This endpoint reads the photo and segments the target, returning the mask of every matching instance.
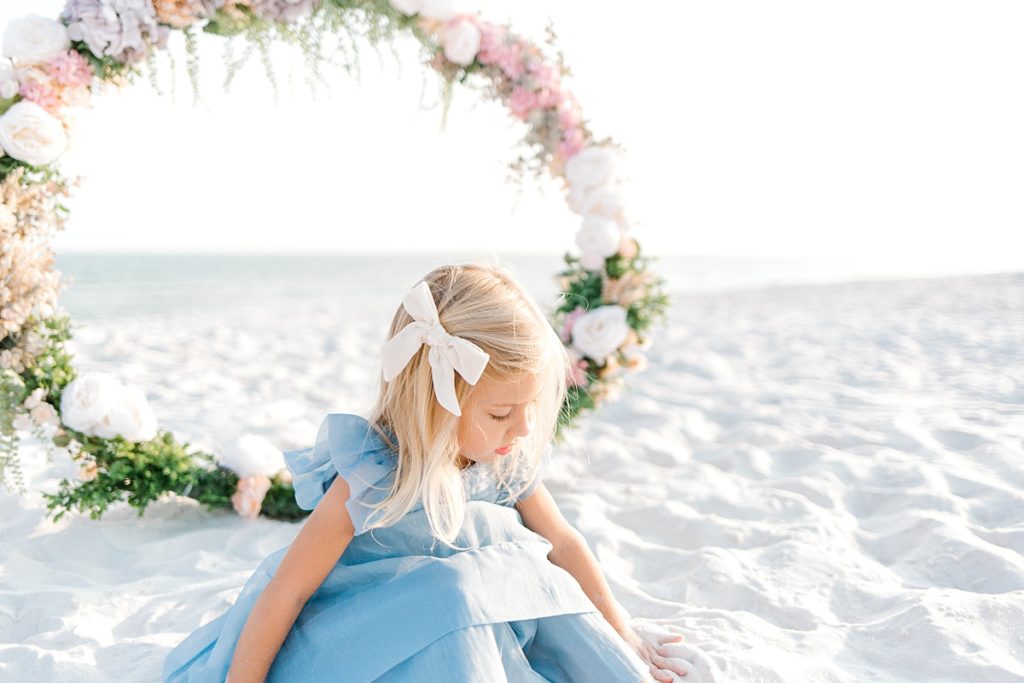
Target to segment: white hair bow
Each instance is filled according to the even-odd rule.
[[[455,369],[471,386],[476,384],[489,360],[489,355],[476,345],[462,338],[448,334],[440,322],[436,306],[426,281],[422,281],[404,296],[403,305],[414,320],[381,347],[383,376],[389,383],[407,364],[424,342],[430,346],[428,358],[431,366],[434,391],[438,401],[447,410],[457,416],[461,415],[454,387],[454,373]]]

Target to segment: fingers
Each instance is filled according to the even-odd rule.
[[[669,658],[658,655],[652,656],[652,661],[662,672],[674,673],[679,676],[686,676],[688,672],[688,668],[683,660],[676,658]]]
[[[676,642],[684,640],[683,636],[679,634],[672,635],[658,635],[658,644],[664,644],[670,642]]]
[[[651,667],[650,670],[655,681],[662,683],[673,683],[676,676],[686,676],[685,672],[674,675],[673,671],[661,669],[656,667]]]

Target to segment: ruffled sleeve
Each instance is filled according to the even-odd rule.
[[[298,507],[311,511],[323,497],[337,475],[341,475],[349,485],[350,495],[346,505],[357,535],[364,532],[366,520],[373,509],[365,504],[382,500],[389,485],[388,480],[397,466],[397,456],[371,427],[366,419],[357,415],[333,412],[324,418],[312,447],[283,452],[290,473]]]

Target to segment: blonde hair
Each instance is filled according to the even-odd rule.
[[[507,266],[485,263],[438,266],[422,279],[428,284],[442,324],[448,333],[476,344],[491,356],[481,379],[506,381],[524,372],[535,376],[542,389],[535,407],[533,428],[509,455],[492,463],[477,463],[476,467],[492,467],[500,491],[509,491],[504,503],[518,497],[539,471],[544,452],[554,436],[565,395],[570,362],[566,349],[541,309]],[[374,505],[367,530],[393,525],[421,501],[433,535],[452,548],[465,516],[465,492],[457,462],[460,455],[458,434],[460,418],[443,408],[435,398],[427,344],[423,345],[399,374],[388,383],[381,377],[378,393],[367,419],[372,427],[399,455],[396,476],[386,499]],[[401,303],[393,318],[388,335],[389,340],[413,320]],[[462,408],[475,388],[455,372],[455,394]]]

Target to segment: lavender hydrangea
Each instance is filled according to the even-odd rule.
[[[252,0],[251,5],[256,13],[264,17],[275,21],[292,22],[309,15],[321,4],[322,0]]]
[[[69,37],[73,40],[85,42],[93,54],[100,56],[109,56],[126,63],[139,61],[144,58],[150,46],[164,47],[169,33],[168,27],[159,25],[151,0],[69,0],[60,16],[67,24]]]

